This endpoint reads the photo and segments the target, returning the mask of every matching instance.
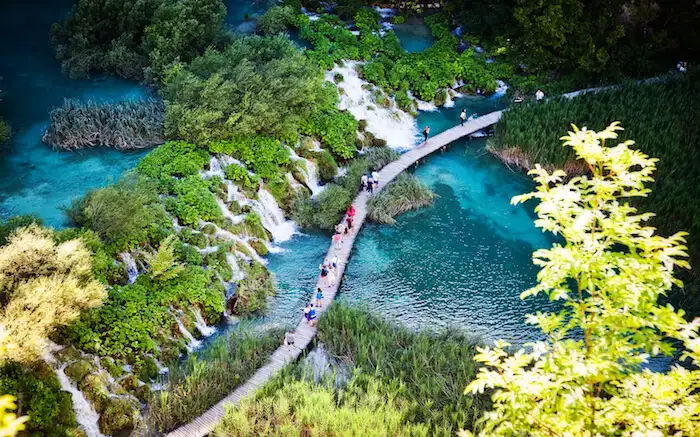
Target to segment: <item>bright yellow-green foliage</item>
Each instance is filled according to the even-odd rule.
[[[336,399],[336,391],[304,381],[295,381],[286,384],[271,397],[262,398],[257,401],[246,399],[237,407],[227,407],[224,419],[215,431],[215,435],[222,437],[272,436],[281,437],[294,436],[343,437],[366,436],[379,437],[400,436],[404,437],[429,435],[427,426],[420,424],[406,424],[404,416],[406,412],[405,402],[385,394],[380,390],[379,383],[369,379],[366,388],[361,388],[353,383]]]
[[[158,249],[155,254],[146,253],[146,260],[149,266],[149,272],[152,278],[159,280],[167,280],[175,278],[184,268],[183,264],[178,263],[175,253],[175,245],[178,237],[172,234],[162,241]]]
[[[52,238],[51,231],[34,225],[19,229],[9,237],[7,245],[0,247],[0,326],[4,327],[7,335],[0,339],[0,362],[7,361],[30,362],[40,358],[48,336],[57,326],[64,325],[78,317],[81,310],[99,305],[106,295],[104,286],[93,277],[91,254],[80,239],[73,239],[57,245]]]
[[[536,286],[522,294],[523,298],[544,293],[552,299],[565,301],[560,313],[540,313],[528,316],[527,322],[538,326],[547,336],[547,341],[534,342],[513,354],[506,352],[507,343],[499,341],[494,348],[481,348],[476,359],[486,365],[465,391],[478,392],[493,388],[493,410],[485,415],[482,436],[691,436],[700,434],[700,372],[675,365],[666,373],[654,373],[640,367],[651,356],[677,351],[694,366],[700,365],[700,319],[687,323],[682,312],[658,304],[658,300],[675,284],[682,285],[673,275],[676,268],[688,268],[682,232],[667,238],[655,234],[655,229],[644,224],[653,214],[640,214],[627,203],[627,199],[647,195],[650,191],[644,184],[651,182],[657,160],[631,148],[632,140],[607,148],[605,140],[614,140],[620,127],[615,122],[602,132],[574,129],[563,139],[589,166],[591,175],[574,178],[564,184],[565,172],[558,170],[551,174],[539,167],[531,171],[539,185],[536,192],[514,197],[513,204],[538,198],[536,226],[562,236],[566,242],[534,253],[533,262],[541,267]]]
[[[25,428],[23,423],[30,419],[26,416],[17,418],[15,414],[8,412],[17,408],[14,402],[14,397],[7,395],[4,396],[0,396],[0,437],[12,437]]]

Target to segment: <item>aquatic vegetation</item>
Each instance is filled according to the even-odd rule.
[[[126,0],[111,1],[105,0],[79,0],[65,20],[53,26],[51,32],[52,41],[57,58],[61,61],[63,71],[73,77],[84,77],[93,72],[115,73],[125,78],[139,81],[145,78],[157,84],[164,68],[176,60],[187,62],[202,52],[205,48],[222,40],[225,30],[224,23],[226,8],[222,0],[148,0],[137,2]]]
[[[430,436],[451,436],[461,429],[474,429],[477,417],[490,406],[488,397],[482,394],[463,394],[464,383],[475,379],[477,367],[474,358],[476,353],[475,342],[454,330],[446,332],[434,333],[423,331],[417,333],[399,325],[389,322],[364,310],[336,303],[327,310],[319,320],[317,337],[334,357],[349,361],[364,373],[375,377],[393,393],[409,401],[404,420],[409,423],[428,425]]]
[[[260,435],[277,436],[297,436],[304,433],[312,435],[337,436],[429,436],[427,425],[422,424],[406,423],[404,419],[408,412],[408,402],[387,389],[374,379],[358,377],[349,383],[341,396],[337,395],[334,387],[327,387],[307,381],[291,381],[270,395],[255,399],[247,398],[238,406],[228,406],[224,418],[215,431],[215,436],[256,436]]]
[[[342,159],[348,159],[354,156],[356,153],[355,141],[357,136],[358,122],[348,111],[326,110],[324,111],[316,111],[308,118],[302,121],[300,129],[302,134],[317,136],[320,140],[322,145],[336,156]]]
[[[243,263],[242,269],[245,274],[244,278],[237,282],[235,293],[229,304],[232,311],[236,314],[243,315],[255,313],[260,314],[264,313],[267,306],[267,301],[270,296],[274,295],[275,291],[274,277],[263,265],[253,260],[249,263]]]
[[[368,218],[374,222],[388,224],[392,225],[396,223],[394,217],[406,212],[424,207],[432,204],[435,196],[431,189],[421,182],[413,175],[402,173],[383,190],[371,198],[368,204]]]
[[[146,422],[147,427],[158,432],[166,432],[195,418],[223,398],[253,375],[257,368],[261,367],[276,348],[280,345],[283,334],[283,329],[274,329],[258,334],[242,328],[222,338],[216,339],[213,344],[196,356],[192,355],[182,364],[170,366],[167,389],[153,392],[148,401],[150,407]]]
[[[253,198],[255,197],[260,184],[260,178],[258,175],[250,173],[245,167],[237,164],[232,164],[224,168],[224,172],[227,179],[232,181],[249,197]]]
[[[0,144],[2,144],[6,142],[11,138],[13,133],[11,128],[9,124],[3,119],[0,116]]]
[[[120,150],[141,149],[155,146],[164,143],[164,125],[165,107],[161,101],[153,99],[136,101],[130,100],[113,103],[100,103],[93,101],[84,102],[72,99],[66,99],[62,107],[54,108],[50,114],[50,124],[41,141],[55,148],[65,150],[77,150],[93,147],[113,147]]]
[[[632,199],[642,210],[655,212],[658,216],[651,221],[663,234],[679,229],[689,231],[688,243],[691,260],[700,259],[700,223],[696,220],[700,213],[700,204],[694,200],[700,197],[700,175],[695,165],[700,159],[700,114],[697,103],[700,98],[700,86],[694,76],[642,84],[633,84],[596,93],[588,93],[572,99],[554,99],[543,105],[532,104],[514,108],[504,113],[501,122],[496,125],[496,136],[488,143],[497,155],[516,147],[529,163],[550,164],[558,168],[586,170],[586,165],[570,165],[577,160],[573,149],[560,147],[558,140],[564,132],[564,127],[569,123],[595,130],[603,128],[612,121],[619,120],[626,130],[619,134],[621,140],[634,139],[647,154],[660,159],[653,191],[644,198]]]
[[[621,127],[615,122],[602,131],[573,129],[561,140],[589,165],[590,174],[565,181],[567,175],[559,169],[551,173],[538,166],[530,172],[538,185],[537,191],[513,197],[512,204],[538,199],[536,226],[562,236],[566,243],[534,251],[533,262],[541,267],[536,285],[522,293],[522,299],[542,294],[565,303],[558,313],[540,312],[526,317],[546,335],[546,340],[534,342],[517,351],[509,351],[509,344],[501,339],[492,347],[480,347],[475,359],[485,365],[467,387],[466,392],[481,393],[486,389],[493,390],[493,409],[484,416],[481,436],[512,436],[514,430],[525,430],[532,436],[622,434],[692,435],[697,432],[700,384],[699,320],[687,322],[685,312],[659,302],[674,285],[683,286],[677,275],[678,269],[689,268],[683,231],[664,238],[655,234],[655,229],[646,224],[653,214],[640,212],[628,203],[628,199],[647,195],[658,160],[630,147],[635,143],[629,140],[614,145]],[[641,367],[650,357],[675,355],[687,362],[658,373]]]

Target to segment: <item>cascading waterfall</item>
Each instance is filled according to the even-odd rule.
[[[137,278],[139,274],[139,270],[133,257],[130,252],[123,252],[119,254],[123,262],[124,262],[128,277],[128,283],[130,284],[134,283]]]
[[[195,318],[195,326],[204,337],[208,337],[215,333],[218,330],[212,326],[208,326],[201,313],[201,310],[197,307],[195,307],[190,309]]]
[[[232,224],[237,224],[244,220],[245,215],[234,215],[223,201],[217,197],[216,201],[223,216],[231,221]]]
[[[272,195],[265,189],[261,187],[258,192],[258,196],[259,200],[250,200],[249,204],[253,210],[260,216],[263,225],[272,235],[274,242],[281,242],[289,240],[296,231],[295,223],[286,219],[283,212]]]
[[[201,341],[196,340],[192,335],[185,327],[180,319],[175,315],[173,315],[176,321],[178,328],[182,335],[188,342],[186,346],[188,351],[191,352],[197,349],[201,345]]]
[[[303,164],[302,168],[305,178],[305,185],[310,189],[312,193],[312,197],[323,191],[325,187],[319,183],[318,177],[318,173],[317,168],[313,161],[300,157],[292,148],[288,148],[290,152],[292,160],[296,162],[300,162]]]
[[[65,373],[65,369],[69,363],[64,363],[59,367],[55,367],[58,363],[52,353],[63,348],[53,342],[49,342],[49,347],[45,352],[43,356],[44,360],[52,367],[61,386],[61,390],[70,393],[71,395],[73,409],[76,415],[76,421],[85,433],[87,437],[105,437],[100,431],[98,422],[99,420],[99,415],[83,394],[70,380]]]
[[[389,147],[398,149],[411,147],[415,142],[418,131],[415,119],[409,114],[395,107],[393,100],[389,109],[375,103],[369,90],[363,89],[362,86],[369,83],[362,80],[355,69],[358,63],[353,61],[347,61],[343,67],[336,66],[325,75],[326,80],[333,82],[333,78],[336,73],[342,74],[344,81],[337,86],[345,91],[340,96],[338,108],[342,110],[348,110],[358,120],[363,119],[367,121],[367,131],[371,132],[375,137],[386,140]]]
[[[500,80],[496,80],[497,84],[497,87],[492,97],[493,98],[499,98],[506,94],[507,89],[509,88],[507,84],[504,81]]]
[[[218,158],[214,156],[211,157],[209,165],[210,169],[202,173],[202,177],[209,178],[215,176],[219,176],[223,178],[224,174],[221,164]]]
[[[226,253],[226,260],[232,271],[232,277],[231,281],[234,282],[239,281],[245,278],[245,274],[240,267],[238,259],[235,255],[231,253]]]
[[[222,229],[215,225],[216,231],[214,235],[218,238],[224,239],[228,241],[233,241],[237,242],[241,244],[250,252],[252,259],[264,265],[268,262],[257,253],[250,245],[247,240],[226,230]],[[250,259],[250,258],[239,252],[238,251],[238,255],[246,259]]]

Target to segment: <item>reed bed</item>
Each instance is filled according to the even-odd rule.
[[[269,357],[280,344],[284,331],[280,329],[272,329],[260,334],[249,330],[240,330],[229,335],[225,338],[220,338],[198,355],[192,353],[184,362],[171,365],[166,389],[152,393],[148,402],[149,409],[141,435],[150,435],[169,431],[196,418],[227,395],[253,375],[257,369],[266,363]]]
[[[319,321],[318,340],[325,345],[329,353],[340,359],[348,360],[365,373],[378,379],[389,391],[410,401],[410,407],[406,413],[406,420],[411,423],[422,423],[429,427],[431,436],[453,436],[461,429],[474,429],[477,419],[490,404],[489,394],[476,396],[463,394],[464,389],[477,373],[477,365],[473,360],[476,342],[457,331],[431,332],[422,331],[417,333],[378,317],[365,310],[354,308],[341,304],[333,304]]]
[[[655,183],[651,185],[653,192],[638,205],[641,209],[658,214],[653,224],[665,235],[681,230],[691,232],[688,240],[691,262],[697,265],[700,259],[700,169],[700,77],[690,74],[682,77],[670,77],[663,81],[643,84],[632,84],[609,90],[581,95],[571,100],[562,98],[551,100],[545,104],[528,104],[505,111],[502,120],[496,127],[496,136],[489,143],[489,149],[511,166],[530,168],[536,163],[562,168],[570,172],[580,174],[585,172],[585,167],[576,162],[571,148],[562,147],[560,138],[569,130],[570,123],[595,130],[602,129],[615,120],[626,130],[620,133],[619,141],[633,139],[638,149],[659,160]],[[691,279],[695,284],[700,277],[696,268]]]
[[[62,107],[54,108],[50,114],[50,125],[43,137],[44,142],[56,149],[69,150],[77,150],[94,147],[113,147],[120,150],[143,149],[164,143],[164,121],[165,107],[162,101],[154,99],[130,100],[113,103],[102,103],[90,100],[85,102],[66,98]]]
[[[394,225],[396,222],[395,217],[403,213],[421,208],[432,204],[436,196],[434,192],[427,186],[418,180],[414,175],[406,173],[402,173],[383,190],[369,200],[368,205],[368,218],[373,221],[378,223]]]

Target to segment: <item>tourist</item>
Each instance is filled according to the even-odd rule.
[[[538,102],[539,102],[543,100],[544,96],[544,92],[540,89],[539,88],[535,94],[536,100]]]
[[[430,131],[430,127],[429,126],[425,126],[423,130],[424,140],[424,142],[427,142]]]
[[[378,188],[379,184],[379,175],[377,171],[372,171],[371,175],[374,184],[374,188]]]
[[[327,278],[329,271],[327,261],[326,259],[326,263],[322,263],[319,267],[321,271],[321,279],[323,280],[327,280]]]
[[[347,223],[346,229],[346,233],[353,229],[353,217],[349,215],[347,215],[346,220],[346,225]]]
[[[462,109],[460,116],[460,122],[461,126],[464,126],[464,124],[467,119],[467,114],[466,109]]]
[[[687,71],[687,60],[686,62],[682,61],[679,61],[677,65],[677,70],[681,73],[686,73]]]
[[[342,221],[336,225],[335,228],[336,233],[340,234],[344,234],[347,233],[345,227],[344,223]]]
[[[348,217],[352,217],[354,218],[356,211],[355,207],[351,204],[346,211],[346,213]]]
[[[312,304],[307,304],[307,305],[304,309],[304,317],[307,321],[308,324],[310,321],[310,305]]]
[[[519,104],[523,103],[524,99],[520,91],[521,90],[517,90],[515,94],[515,96],[513,100],[513,103]]]
[[[367,181],[367,187],[366,185],[367,192],[371,194],[373,192],[374,182],[372,177],[370,176]]]
[[[294,331],[290,330],[285,333],[284,341],[284,345],[290,348],[290,350],[293,348],[294,344]],[[308,318],[305,313],[305,317],[308,319]]]
[[[333,269],[337,269],[341,262],[339,257],[336,254],[331,260],[331,265]]]
[[[340,249],[342,244],[342,234],[338,233],[335,233],[332,238],[332,240],[335,244],[335,247],[336,249]]]
[[[328,271],[327,280],[327,287],[331,287],[335,285],[337,276],[335,271],[331,267]]]
[[[321,306],[322,308],[323,293],[321,288],[317,288],[316,297],[316,306],[320,308]]]
[[[308,321],[309,325],[313,327],[315,324],[316,315],[316,311],[313,304],[309,304],[309,310]]]
[[[361,178],[361,191],[364,191],[366,188],[368,180],[368,178],[367,174],[363,174]]]

